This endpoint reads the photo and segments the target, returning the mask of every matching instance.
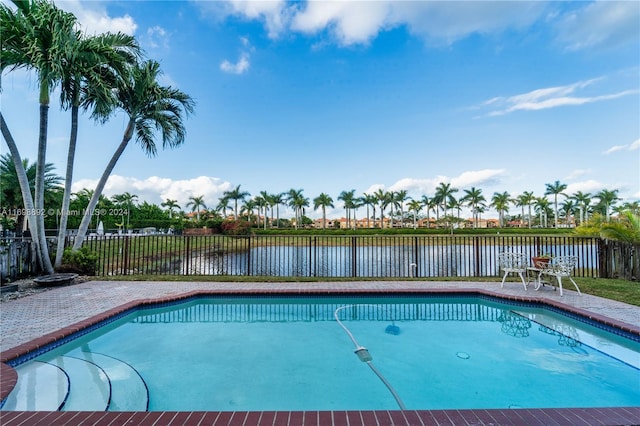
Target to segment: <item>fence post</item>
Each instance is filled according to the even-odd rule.
[[[419,248],[418,237],[414,235],[414,261],[415,265],[414,278],[419,276],[420,272],[419,267],[420,264],[419,259]],[[411,271],[411,267],[410,265],[410,269]]]
[[[250,235],[248,240],[247,255],[247,275],[250,276],[252,275],[251,260],[251,243],[253,236]]]
[[[474,262],[475,260],[474,269],[474,276],[476,277],[480,277],[481,275],[481,263],[480,245],[479,236],[475,236],[474,239],[474,251],[475,257]]]
[[[129,236],[125,236],[124,238],[123,245],[123,269],[122,274],[124,275],[128,275],[129,263]]]
[[[357,244],[356,237],[352,235],[352,273],[352,277],[357,277]]]
[[[599,273],[599,278],[609,278],[609,269],[608,267],[609,263],[609,259],[611,255],[607,241],[601,238],[598,241],[598,249],[599,269],[600,275]]]

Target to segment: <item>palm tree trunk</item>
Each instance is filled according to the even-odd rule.
[[[48,121],[48,111],[49,107],[48,102],[40,104],[40,120],[39,137],[36,169],[35,192],[35,207],[41,214],[36,215],[34,219],[36,223],[37,234],[33,237],[39,239],[43,270],[48,274],[55,273],[49,257],[49,252],[46,238],[44,220],[44,178],[46,162],[47,133]]]
[[[1,112],[0,113],[0,126],[2,134],[6,142],[12,157],[16,171],[25,208],[27,211],[27,223],[32,236],[32,240],[35,246],[38,262],[41,268],[44,270],[44,265],[41,247],[40,246],[40,240],[37,236],[37,224],[33,214],[35,211],[35,207],[32,195],[30,191],[28,179],[16,144]]]
[[[78,122],[78,105],[74,104],[71,111],[71,129],[66,168],[64,191],[61,209],[61,215],[58,233],[58,238],[54,266],[57,268],[61,266],[64,249],[68,219],[72,182],[77,138]]]
[[[81,247],[86,235],[92,217],[92,213],[96,206],[100,196],[108,179],[118,160],[124,151],[132,137],[135,127],[135,121],[130,119],[122,140],[105,169],[95,189],[86,211],[85,211],[73,246],[73,250],[77,250]]]

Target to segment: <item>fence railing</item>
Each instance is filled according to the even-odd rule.
[[[539,254],[578,256],[579,262],[574,276],[587,277],[616,278],[640,281],[640,246],[592,237],[566,236],[447,236],[443,235],[365,236],[269,236],[231,237],[220,235],[187,236],[165,235],[126,235],[122,236],[94,236],[87,239],[84,245],[99,254],[97,276],[139,275],[224,275],[247,276],[381,278],[495,277],[499,275],[497,257],[501,251],[516,251],[529,257]],[[14,280],[17,276],[38,274],[32,245],[28,238],[4,239],[0,248],[0,273],[3,280]]]
[[[382,278],[419,277],[493,277],[499,275],[497,259],[499,253],[506,250],[521,252],[530,257],[542,253],[577,256],[580,260],[575,276],[600,277],[599,239],[590,237],[516,236],[276,236],[231,237],[219,235],[197,236],[171,236],[167,235],[131,236],[94,237],[87,240],[85,244],[100,255],[98,275],[226,275],[259,276]]]

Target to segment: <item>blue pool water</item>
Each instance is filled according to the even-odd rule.
[[[294,297],[206,298],[159,308],[140,309],[18,366],[19,382],[2,409],[52,409],[83,410],[164,410],[169,411],[355,410],[399,409],[399,402],[409,409],[640,406],[640,343],[563,314],[532,306],[508,304],[484,297]],[[358,346],[365,347],[371,357],[370,363],[354,353]]]

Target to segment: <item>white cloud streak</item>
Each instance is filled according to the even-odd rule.
[[[636,89],[620,91],[615,93],[592,96],[575,96],[576,92],[593,85],[602,78],[596,78],[567,85],[533,90],[529,92],[517,95],[506,97],[495,97],[483,102],[479,108],[489,107],[494,110],[486,114],[489,116],[499,116],[518,111],[534,111],[560,107],[581,105],[615,99],[631,95],[638,94],[640,91]]]
[[[640,150],[640,139],[638,139],[633,142],[627,145],[614,145],[602,153],[606,155],[607,155],[611,154],[615,152],[624,151],[631,151]]]

